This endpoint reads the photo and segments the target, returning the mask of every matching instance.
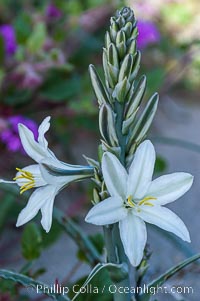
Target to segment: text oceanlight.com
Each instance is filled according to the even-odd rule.
[[[102,294],[106,292],[108,292],[112,294],[118,293],[125,294],[139,294],[148,293],[152,295],[159,294],[157,293],[172,294],[193,294],[193,287],[189,286],[163,286],[149,287],[144,284],[143,286],[135,287],[131,287],[121,286],[119,287],[113,284],[111,285],[105,285],[101,287],[94,286],[90,284],[86,286],[81,286],[78,284],[73,285],[72,287],[62,286],[58,284],[55,284],[51,286],[39,285],[38,284],[35,291],[39,294],[58,294],[65,295],[69,293],[69,292],[73,292],[75,294],[81,293],[83,294],[87,293],[88,294]]]

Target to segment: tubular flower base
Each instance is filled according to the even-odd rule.
[[[193,176],[187,173],[180,172],[162,176],[152,181],[152,177],[155,163],[155,151],[151,142],[147,139],[138,147],[128,173],[117,158],[117,157],[107,151],[104,155],[102,162],[102,169],[103,175],[110,197],[99,203],[91,209],[86,217],[86,221],[98,225],[105,225],[119,222],[120,235],[124,248],[126,254],[130,262],[134,266],[138,266],[142,260],[144,248],[146,243],[147,237],[145,222],[153,224],[165,230],[173,233],[185,241],[190,242],[190,238],[188,230],[182,220],[170,210],[161,206],[174,201],[190,190],[193,180]]]
[[[17,184],[20,188],[20,194],[32,188],[37,188],[30,197],[27,205],[19,214],[16,226],[20,226],[28,222],[37,215],[38,211],[41,210],[42,216],[41,223],[46,232],[49,232],[52,222],[52,215],[54,200],[59,191],[65,187],[71,182],[76,181],[93,176],[94,170],[92,166],[86,166],[72,165],[59,161],[53,153],[48,147],[48,143],[44,136],[50,126],[50,117],[46,117],[39,127],[38,132],[38,141],[35,141],[33,133],[27,127],[22,124],[18,125],[21,142],[25,151],[31,158],[37,162],[36,164],[25,167],[22,169],[16,168],[18,172],[12,181],[0,180],[1,183],[10,183]]]

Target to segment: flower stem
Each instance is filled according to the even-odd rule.
[[[119,227],[118,223],[108,226],[104,226],[104,232],[105,242],[107,253],[107,261],[112,263],[119,264],[126,264],[128,270],[128,261],[126,255],[125,255],[119,232]],[[131,297],[130,292],[125,292],[126,287],[130,288],[129,274],[128,272],[126,276],[125,277],[123,272],[122,277],[120,280],[115,277],[116,276],[111,273],[110,272],[110,276],[113,283],[115,292],[114,297],[114,301],[130,301]]]
[[[122,133],[123,113],[124,115],[124,104],[120,103],[116,101],[115,104],[115,111],[117,115],[116,118],[116,131],[119,142],[119,144],[121,148],[121,152],[120,159],[121,163],[125,166],[125,161],[126,139],[126,135],[125,137]]]
[[[115,222],[115,224],[104,227],[104,232],[105,242],[107,253],[107,258],[108,262],[122,264],[122,263],[126,264],[128,270],[128,260],[125,254],[123,245],[122,244],[119,231],[119,224]],[[125,154],[126,146],[126,137],[122,133],[122,127],[124,111],[124,103],[115,102],[116,122],[116,131],[119,142],[119,145],[121,149],[120,159],[121,163],[125,166],[126,152]],[[126,277],[123,276],[121,280],[115,281],[115,275],[110,274],[111,279],[115,285],[116,291],[114,295],[114,301],[131,301],[131,294],[124,291],[125,287],[130,288],[130,284],[129,273],[127,273]]]

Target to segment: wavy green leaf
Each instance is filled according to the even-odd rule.
[[[102,270],[106,268],[107,269],[109,273],[115,274],[115,276],[120,278],[120,279],[127,276],[128,270],[128,268],[126,264],[122,264],[104,263],[100,263],[96,265],[89,275],[84,283],[81,287],[84,288],[88,285],[97,274]],[[73,301],[80,295],[81,291],[80,291],[73,297],[72,301]]]
[[[66,296],[51,292],[50,287],[48,291],[48,285],[45,284],[41,282],[35,280],[22,274],[16,273],[8,270],[2,269],[0,269],[0,278],[6,279],[7,280],[11,280],[22,285],[29,291],[32,289],[37,291],[37,292],[41,294],[42,293],[50,297],[55,300],[60,301],[70,301],[70,299]]]
[[[177,273],[188,265],[192,263],[200,258],[200,253],[197,254],[183,261],[177,265],[173,267],[167,271],[159,277],[151,282],[147,286],[146,292],[140,295],[139,294],[138,301],[149,301],[151,297],[151,292],[150,294],[151,288],[156,288],[161,286],[169,279]]]

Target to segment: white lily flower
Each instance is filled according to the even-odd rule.
[[[44,136],[50,126],[50,117],[46,117],[38,128],[38,141],[35,141],[33,133],[24,125],[20,123],[18,126],[20,138],[24,149],[31,158],[39,164],[30,165],[22,169],[16,168],[18,171],[13,181],[0,180],[0,183],[12,183],[20,186],[20,194],[32,188],[37,188],[31,195],[25,208],[19,214],[16,226],[18,227],[28,222],[37,215],[38,211],[41,210],[42,216],[41,223],[46,232],[49,232],[52,222],[52,216],[54,200],[59,191],[65,187],[71,182],[90,177],[93,175],[94,171],[93,167],[87,166],[72,165],[59,161],[53,153],[48,147],[48,143]]]
[[[138,266],[143,258],[143,253],[146,243],[147,235],[145,222],[153,224],[165,230],[173,233],[185,241],[190,242],[190,238],[189,233],[185,225],[181,219],[169,209],[161,206],[174,201],[190,190],[193,180],[193,176],[185,172],[174,173],[162,176],[152,181],[152,177],[155,163],[155,151],[151,142],[147,139],[138,147],[128,173],[117,158],[117,157],[107,151],[102,158],[102,169],[103,175],[110,197],[94,206],[89,212],[86,217],[86,221],[98,225],[105,225],[119,222],[120,235],[124,248],[126,254],[130,262],[134,266]]]

